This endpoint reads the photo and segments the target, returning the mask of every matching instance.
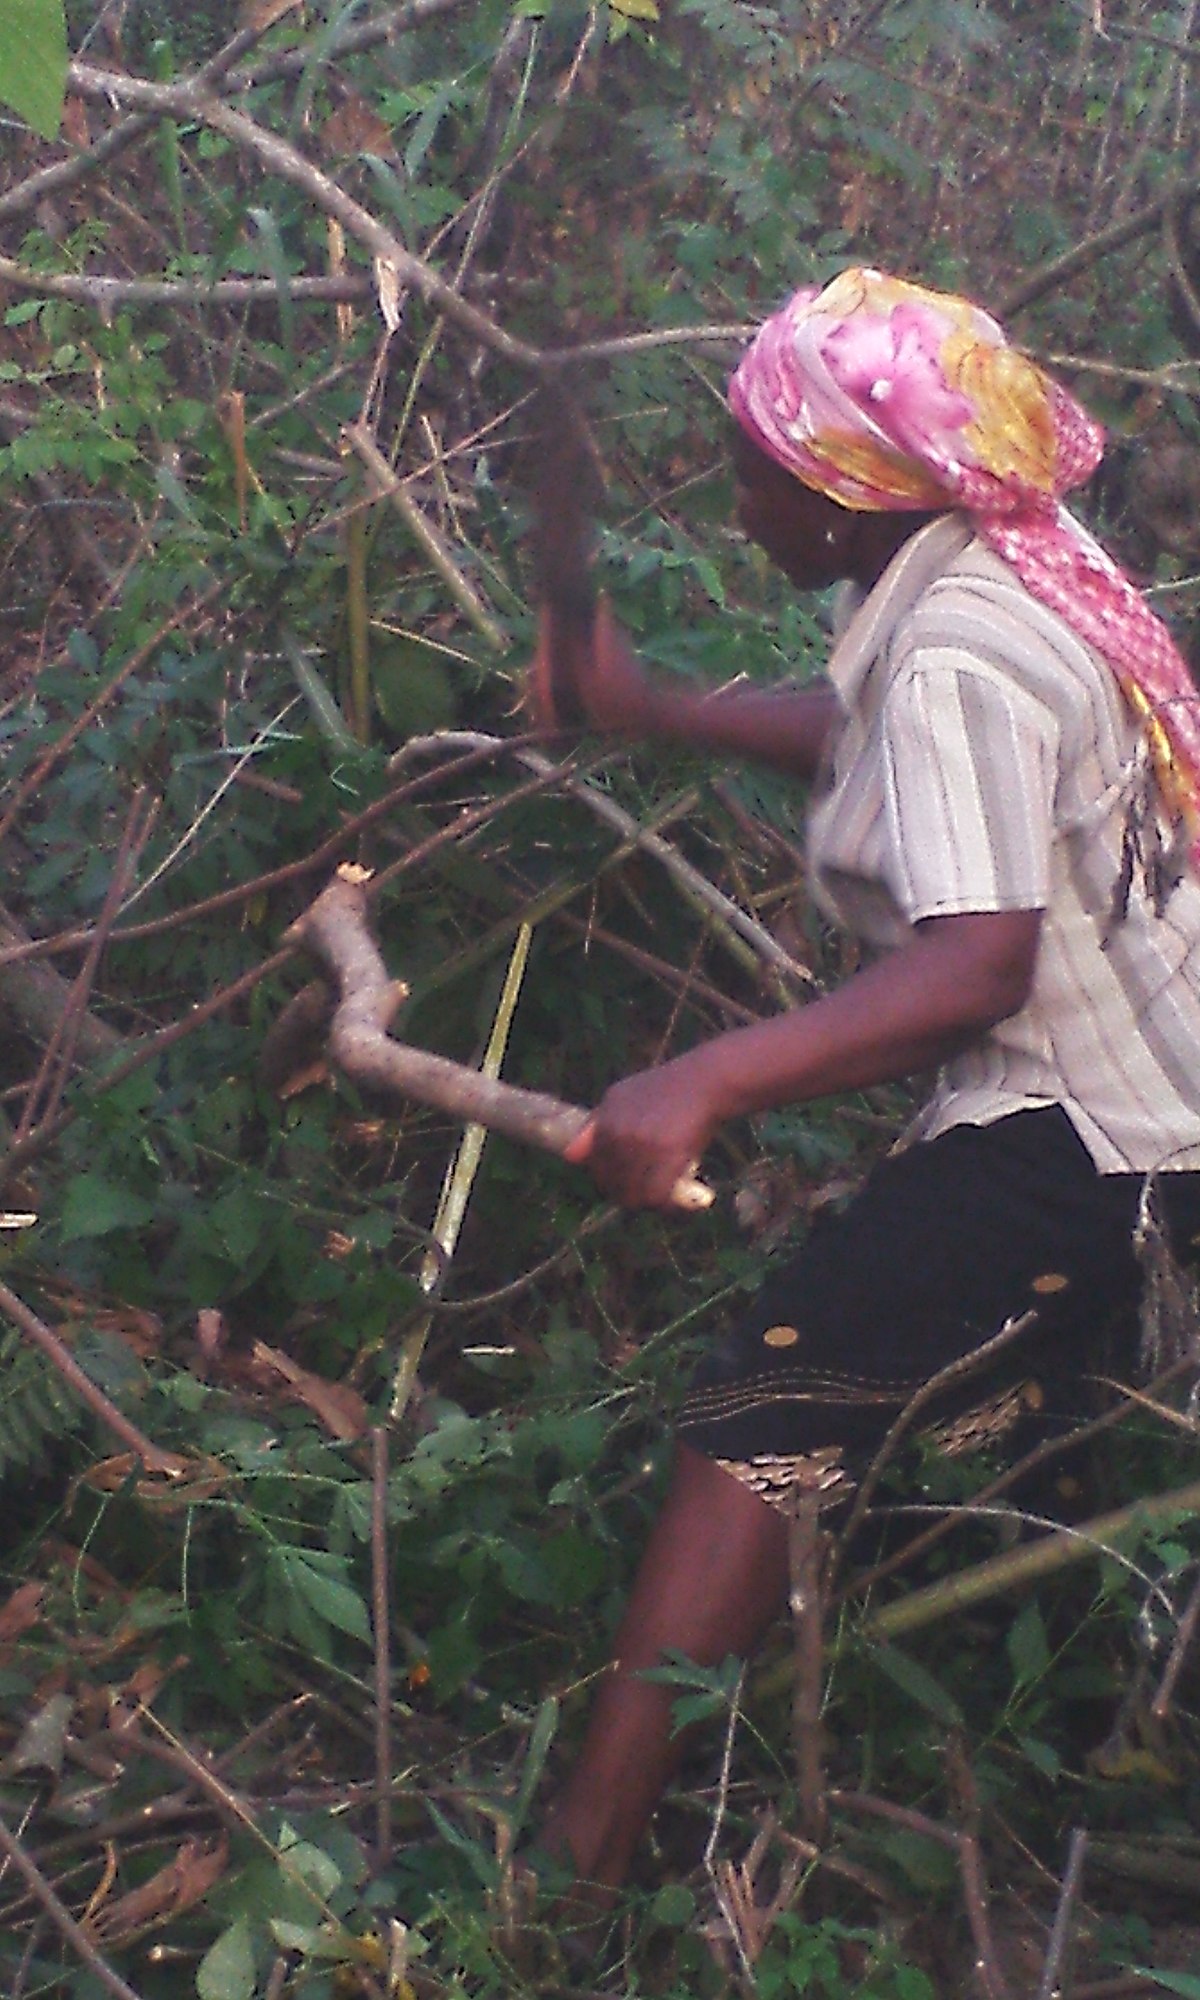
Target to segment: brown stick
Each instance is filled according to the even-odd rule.
[[[946,1747],[947,1770],[960,1812],[961,1824],[958,1833],[958,1855],[964,1902],[976,1956],[976,1969],[988,2000],[1012,2000],[998,1961],[991,1927],[988,1888],[979,1838],[980,1811],[974,1776],[961,1741],[953,1735]]]
[[[104,1988],[116,2000],[139,2000],[139,1996],[101,1956],[6,1823],[0,1817],[0,1849],[4,1852],[59,1931]]]
[[[1170,1655],[1157,1692],[1151,1705],[1151,1715],[1157,1720],[1164,1720],[1169,1713],[1174,1690],[1188,1650],[1200,1624],[1200,1582],[1198,1582],[1180,1619]]]
[[[178,1457],[155,1446],[126,1418],[88,1376],[62,1341],[7,1285],[0,1283],[0,1309],[49,1359],[61,1375],[115,1436],[137,1454],[149,1472],[178,1473],[184,1464]]]
[[[448,1059],[394,1040],[386,1029],[408,989],[390,978],[367,926],[364,886],[339,874],[286,934],[286,941],[305,945],[333,971],[341,997],[330,1027],[329,1047],[336,1063],[359,1082],[438,1107],[467,1122],[484,1125],[520,1142],[562,1156],[589,1126],[590,1113],[546,1094],[504,1084]],[[684,1180],[674,1190],[674,1205],[694,1210],[711,1204],[712,1192],[696,1181]]]

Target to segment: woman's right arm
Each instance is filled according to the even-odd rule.
[[[671,740],[699,750],[729,754],[803,777],[815,776],[840,713],[837,698],[829,684],[771,690],[743,683],[712,691],[699,691],[683,683],[649,677],[604,600],[597,607],[590,660],[572,659],[572,690],[592,729],[638,739]],[[554,686],[553,667],[542,655],[530,679],[535,689]],[[538,652],[548,644],[544,625]]]

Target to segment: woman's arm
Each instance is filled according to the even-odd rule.
[[[571,658],[571,689],[586,714],[589,727],[637,739],[673,740],[699,750],[728,754],[769,765],[793,775],[810,778],[817,772],[840,711],[832,687],[761,689],[745,683],[711,692],[695,690],[682,683],[651,678],[645,671],[604,599],[597,607],[591,656]],[[548,629],[544,624],[530,678],[535,707],[553,707],[555,663],[547,657]]]
[[[1031,988],[1042,916],[1040,910],[934,917],[916,925],[910,940],[832,993],[804,1008],[715,1038],[660,1067],[623,1080],[607,1092],[592,1123],[568,1157],[587,1161],[603,1191],[626,1206],[666,1206],[676,1180],[693,1170],[716,1128],[729,1118],[901,1078],[937,1066],[1022,1006]]]

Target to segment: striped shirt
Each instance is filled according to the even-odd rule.
[[[945,1066],[910,1136],[928,1139],[959,1123],[984,1124],[1021,1109],[1060,1103],[1101,1172],[1200,1169],[1200,881],[1190,869],[1159,914],[1136,866],[1121,915],[1122,860],[1127,826],[1147,783],[1145,744],[1104,661],[974,536],[962,517],[947,515],[920,531],[903,548],[842,631],[828,668],[846,714],[809,827],[814,894],[828,914],[875,950],[896,947],[920,919],[957,913],[1036,909],[1044,912],[1032,989],[1025,1005]]]

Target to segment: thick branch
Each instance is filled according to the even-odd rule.
[[[19,1023],[23,1030],[42,1046],[48,1044],[57,1033],[68,1007],[72,984],[51,968],[39,965],[0,964],[0,1003]],[[75,1052],[86,1065],[101,1060],[123,1045],[121,1035],[89,1011],[81,1018]],[[0,905],[0,950],[30,943],[28,937]]]
[[[1036,301],[1061,282],[1105,255],[1146,234],[1158,225],[1169,205],[1189,198],[1200,186],[1200,177],[1174,181],[1148,204],[1082,241],[1069,250],[1053,258],[1000,298],[995,308],[1001,318],[1007,319]]]
[[[499,1082],[468,1067],[392,1039],[386,1029],[408,989],[389,976],[367,926],[365,893],[362,884],[339,874],[286,935],[288,941],[305,945],[333,971],[341,997],[330,1026],[329,1046],[334,1059],[356,1082],[433,1105],[464,1121],[483,1125],[517,1141],[560,1156],[587,1128],[590,1113],[548,1095]],[[712,1192],[693,1182],[680,1182],[675,1191],[676,1205],[693,1209],[710,1205]]]

